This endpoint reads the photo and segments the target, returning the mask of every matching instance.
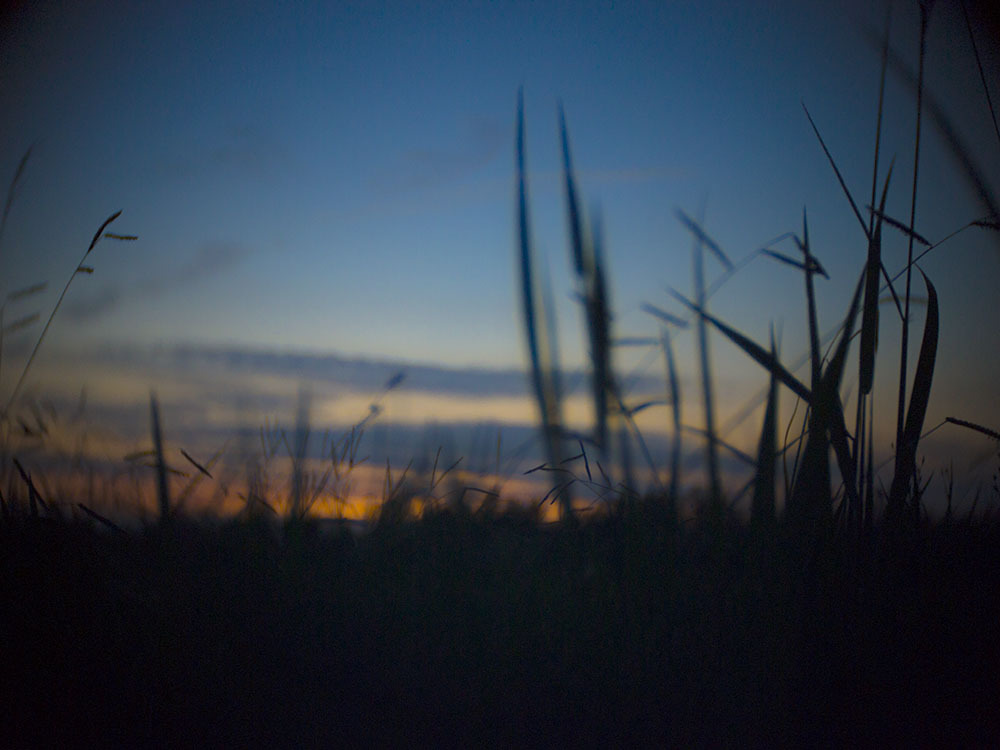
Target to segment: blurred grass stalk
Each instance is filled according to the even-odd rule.
[[[555,337],[547,335],[555,328],[550,322],[552,312],[540,299],[535,272],[535,263],[530,228],[525,167],[524,120],[523,90],[518,92],[516,151],[517,185],[517,231],[521,281],[522,308],[534,391],[540,414],[543,440],[549,465],[554,471],[562,465],[561,438],[562,434],[559,372],[554,353]],[[567,490],[563,489],[555,494],[559,502],[561,517],[567,520],[572,516],[571,498]]]

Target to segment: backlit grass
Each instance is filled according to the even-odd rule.
[[[378,405],[344,435],[323,438],[323,463],[309,462],[309,395],[301,393],[293,434],[267,427],[232,494],[239,502],[236,514],[196,515],[186,504],[199,487],[222,487],[218,452],[207,458],[168,450],[170,433],[155,395],[150,396],[150,447],[122,461],[145,485],[155,481],[155,510],[129,526],[101,511],[89,495],[54,501],[37,467],[11,453],[16,429],[44,434],[44,418],[16,398],[70,283],[58,299],[0,418],[5,440],[0,478],[0,726],[9,745],[34,747],[94,746],[569,745],[780,746],[867,745],[990,746],[1000,741],[1000,639],[1000,528],[995,515],[1000,487],[963,518],[951,512],[932,520],[923,509],[918,453],[937,360],[940,306],[935,286],[918,261],[936,247],[914,230],[918,172],[914,167],[908,222],[885,215],[894,169],[880,164],[881,92],[869,205],[860,210],[811,116],[805,113],[859,222],[862,266],[831,337],[821,336],[814,282],[827,275],[804,213],[795,257],[764,247],[760,253],[801,273],[808,331],[808,379],[785,363],[774,331],[765,347],[710,311],[704,252],[720,260],[727,276],[738,270],[702,223],[680,210],[676,216],[693,238],[693,292],[673,292],[680,313],[644,305],[660,328],[666,400],[632,403],[616,376],[613,306],[599,216],[585,213],[573,168],[567,120],[558,109],[570,255],[585,325],[594,423],[585,435],[567,429],[550,290],[539,285],[531,233],[523,100],[517,98],[515,236],[528,365],[545,459],[531,474],[551,478],[549,491],[527,503],[508,503],[500,484],[477,483],[438,451],[429,469],[367,466],[363,442]],[[726,337],[766,372],[769,381],[749,485],[749,519],[737,512],[720,476],[720,451],[740,452],[718,435],[709,335]],[[903,328],[891,486],[876,485],[873,395],[881,297],[888,292]],[[681,391],[671,337],[692,322],[697,335],[707,486],[681,496]],[[668,467],[656,466],[633,417],[646,408],[667,408],[673,433]],[[379,506],[364,525],[345,519],[362,466],[382,477]],[[927,308],[912,378],[906,336],[915,297],[913,270],[918,270]],[[915,165],[924,113],[946,130],[946,117],[924,94],[922,50],[913,84],[916,106]],[[890,277],[881,244],[888,229],[907,235],[907,265]],[[792,392],[807,412],[798,435],[791,433],[778,410],[780,388]],[[856,354],[860,395],[853,414],[845,413],[844,375]],[[945,421],[984,440],[1000,440],[996,427],[957,415]],[[94,269],[84,265],[100,238],[132,239],[104,232],[117,213],[102,224],[69,281]],[[973,186],[985,185],[962,146],[951,141]],[[909,69],[891,51],[885,31],[882,70]],[[995,231],[996,208],[966,228]],[[576,500],[582,488],[598,499],[585,514]],[[8,296],[4,306],[32,298],[38,286]],[[648,489],[636,486],[641,462],[648,464]],[[12,180],[3,221],[27,159]],[[342,518],[318,518],[331,501]],[[287,467],[287,483],[274,481],[278,462]]]

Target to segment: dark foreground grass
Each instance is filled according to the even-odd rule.
[[[717,746],[994,745],[1000,738],[1000,595],[1000,526],[987,520],[926,525],[904,543],[875,535],[861,548],[832,539],[804,549],[780,527],[761,535],[733,522],[709,530],[675,526],[659,502],[646,502],[573,526],[540,524],[525,512],[479,515],[458,509],[427,514],[422,520],[380,523],[363,535],[306,521],[280,527],[257,521],[181,523],[122,533],[87,523],[9,516],[0,529],[0,696],[0,724],[5,746],[323,746],[373,744],[595,745],[626,739],[644,744]]]

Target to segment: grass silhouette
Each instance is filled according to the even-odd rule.
[[[710,312],[703,257],[706,248],[730,274],[737,269],[701,224],[680,211],[677,217],[693,237],[694,300],[674,292],[689,317],[644,305],[659,322],[673,432],[668,481],[641,496],[630,481],[630,444],[642,440],[633,416],[652,403],[629,405],[614,374],[612,318],[599,218],[585,216],[572,163],[566,117],[558,108],[570,257],[584,311],[595,419],[590,435],[572,435],[564,426],[550,291],[539,286],[530,231],[522,96],[518,97],[515,151],[517,249],[531,381],[552,490],[533,505],[502,504],[497,491],[465,486],[445,503],[444,479],[457,467],[434,464],[427,481],[386,468],[382,505],[362,534],[342,520],[317,519],[309,511],[325,487],[346,498],[351,472],[362,463],[361,440],[378,407],[329,448],[330,466],[319,478],[308,474],[309,404],[301,394],[292,444],[282,432],[262,429],[259,462],[249,467],[243,512],[233,517],[197,518],[182,511],[196,481],[211,481],[218,454],[204,464],[181,451],[196,472],[181,493],[171,493],[165,431],[155,394],[150,399],[151,465],[156,471],[158,515],[127,530],[87,505],[49,503],[22,462],[12,457],[0,523],[0,724],[9,745],[328,746],[333,744],[546,745],[991,745],[1000,740],[1000,641],[1000,526],[994,514],[932,520],[922,511],[917,456],[936,363],[939,305],[933,282],[916,263],[934,248],[912,228],[884,213],[892,166],[880,182],[881,88],[871,195],[865,220],[807,110],[806,114],[862,227],[867,253],[844,317],[829,337],[820,337],[814,277],[827,274],[811,247],[805,214],[796,258],[765,247],[763,253],[803,274],[809,337],[809,384],[783,363],[773,330],[766,348]],[[707,343],[711,331],[724,335],[769,373],[748,522],[733,512],[719,476],[713,377]],[[881,294],[889,290],[905,330],[913,301],[912,268],[919,270],[927,292],[927,313],[912,383],[902,378],[892,484],[887,491],[874,487],[873,396]],[[697,519],[680,517],[681,396],[671,336],[692,317],[697,331],[708,483]],[[801,436],[779,442],[778,389],[787,388],[808,407]],[[890,278],[881,253],[885,225],[908,234],[908,265]],[[851,431],[840,391],[851,347],[857,339],[860,392]],[[292,490],[284,505],[267,480],[267,463],[283,446],[292,462]],[[570,492],[575,483],[590,486],[611,500],[603,513],[576,514]],[[780,504],[777,465],[794,450],[799,455]],[[951,424],[1000,441],[996,429],[953,416]],[[896,61],[885,32],[881,79]],[[561,523],[544,523],[546,502],[558,504]],[[23,373],[1,418],[7,430]],[[28,155],[24,156],[8,194],[5,217]],[[996,230],[996,214],[968,225]],[[84,259],[102,237],[116,213],[98,229]],[[924,93],[920,71],[914,79],[919,113]],[[62,300],[61,295],[35,347],[36,352]],[[833,487],[831,456],[844,486]],[[900,372],[908,372],[904,333]]]

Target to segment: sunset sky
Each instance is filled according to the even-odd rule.
[[[556,106],[563,102],[585,205],[599,205],[605,230],[616,336],[658,336],[658,323],[639,308],[644,301],[681,314],[667,289],[691,290],[691,238],[674,214],[704,215],[704,228],[736,262],[785,232],[800,232],[805,207],[813,249],[831,276],[818,287],[821,328],[826,332],[841,322],[866,255],[865,239],[802,109],[806,104],[861,208],[870,201],[880,55],[871,40],[886,18],[879,3],[770,2],[312,3],[24,2],[3,13],[0,42],[0,182],[6,185],[29,145],[33,149],[0,240],[0,292],[48,280],[46,294],[8,305],[3,320],[41,311],[41,322],[3,340],[3,402],[59,293],[102,220],[122,209],[110,231],[139,235],[137,242],[102,241],[86,261],[95,273],[76,278],[48,335],[26,392],[70,399],[86,386],[91,408],[120,415],[122,430],[142,434],[150,388],[162,393],[168,427],[225,429],[263,418],[291,420],[299,387],[309,388],[318,425],[355,422],[395,371],[409,377],[384,399],[385,418],[415,428],[427,423],[530,425],[514,246],[514,123],[518,87],[524,86],[533,234],[555,289],[562,364],[579,372],[587,356],[570,270],[559,162]],[[940,294],[941,334],[928,428],[950,415],[1000,428],[997,286],[1000,275],[1000,235],[971,227],[920,262]],[[960,4],[940,1],[931,13],[927,53],[927,88],[948,116],[996,200],[1000,150]],[[711,298],[712,311],[762,343],[772,321],[782,329],[782,359],[792,364],[805,350],[804,295],[798,271],[758,256]],[[924,123],[915,227],[932,242],[989,213],[929,117]],[[907,222],[913,169],[914,98],[901,77],[889,73],[879,182],[895,156],[887,212]],[[723,426],[766,384],[762,370],[718,337],[712,345]],[[879,367],[880,424],[891,441],[900,326],[891,306],[883,306]],[[663,357],[655,351],[628,350],[616,356],[633,394],[662,397]],[[892,13],[892,47],[916,69],[918,3],[898,2]],[[993,103],[1000,99],[1000,50],[974,3],[968,4]],[[699,424],[693,337],[676,336],[685,385],[685,422]],[[906,238],[890,230],[883,258],[891,274],[905,264]],[[756,416],[729,436],[746,449],[760,427]],[[656,408],[644,416],[647,430],[665,430],[670,413]],[[572,419],[587,424],[582,375]],[[924,311],[917,307],[913,343],[918,346]],[[965,441],[949,426],[937,438]],[[844,382],[856,392],[856,365]],[[996,449],[973,440],[976,455]]]

